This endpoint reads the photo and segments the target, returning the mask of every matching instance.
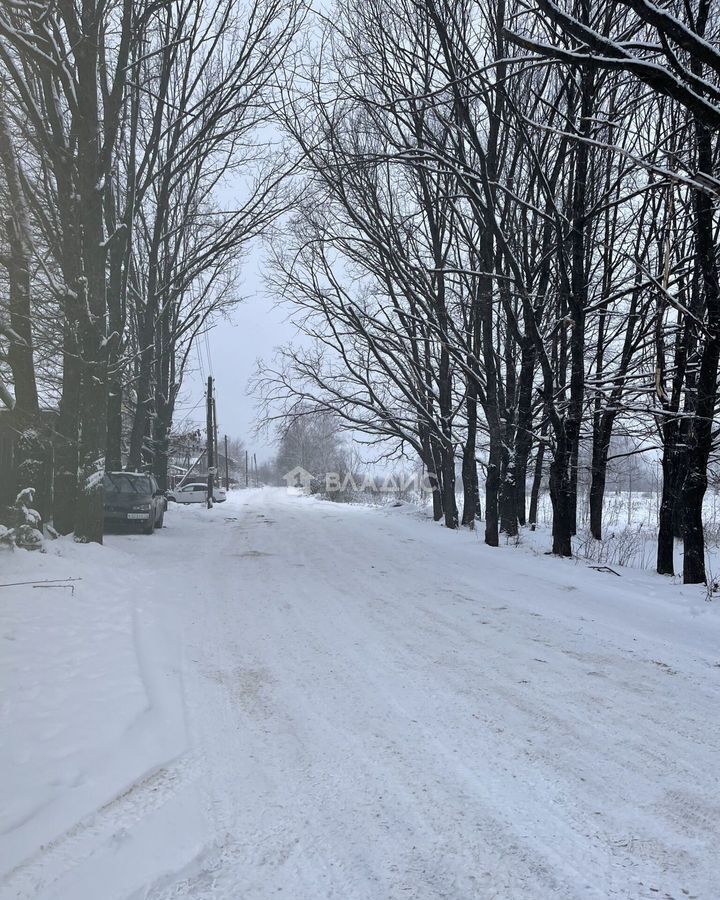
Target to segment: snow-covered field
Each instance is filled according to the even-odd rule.
[[[702,588],[684,588],[646,572],[624,570],[620,578],[533,552],[531,546],[488,549],[475,534],[448,532],[407,507],[383,510],[337,505],[270,489],[238,493],[213,510],[170,508],[163,531],[152,536],[110,535],[104,548],[55,541],[46,554],[0,553],[0,583],[76,577],[64,587],[0,587],[0,899],[5,900],[267,900],[273,896],[297,900],[515,900],[720,897],[717,849],[720,844],[720,602],[705,603]]]

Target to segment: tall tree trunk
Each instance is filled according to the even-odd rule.
[[[528,460],[531,449],[531,444],[529,441],[523,448],[522,455],[518,447],[516,451],[516,481],[515,488],[516,492],[515,501],[515,506],[518,525],[525,527],[527,523],[527,472]],[[520,431],[517,436],[520,437]]]
[[[453,448],[451,444],[442,446],[442,482],[443,488],[442,492],[444,521],[446,528],[457,529],[459,520],[455,491],[456,476],[455,471],[455,457]]]
[[[4,173],[10,212],[5,224],[9,257],[6,265],[9,291],[9,324],[7,361],[11,370],[14,387],[14,402],[12,425],[16,433],[15,452],[18,485],[20,489],[31,487],[36,491],[35,504],[45,518],[50,510],[50,481],[47,462],[49,450],[49,436],[44,434],[39,418],[39,405],[34,361],[31,298],[30,260],[31,244],[29,212],[22,188],[17,154],[2,99],[0,101],[0,163]]]
[[[515,478],[516,500],[515,504],[518,523],[523,527],[526,523],[526,489],[528,461],[532,445],[532,401],[533,381],[535,369],[535,353],[532,341],[526,337],[523,343],[520,374],[518,386],[518,415],[516,445]]]
[[[553,525],[552,530],[553,540],[552,553],[564,557],[572,557],[571,541],[573,520],[572,505],[572,487],[570,477],[570,464],[572,440],[566,437],[557,443],[550,469],[550,493],[553,510]]]
[[[122,415],[123,405],[123,385],[120,379],[111,379],[108,383],[106,468],[110,471],[118,471],[122,469],[122,431],[123,419]]]
[[[498,499],[501,531],[509,537],[515,537],[518,532],[516,465],[517,428],[516,415],[518,403],[518,389],[516,373],[516,338],[508,329],[502,342],[505,367],[505,377],[498,382],[498,404],[503,411],[500,418],[501,432],[501,470],[499,495]],[[507,281],[501,280],[497,288],[503,305],[509,308],[511,301]],[[501,338],[498,334],[498,360],[501,352]],[[500,270],[500,261],[497,266]]]
[[[591,467],[591,482],[589,499],[590,511],[590,529],[592,537],[597,540],[602,540],[602,529],[603,509],[607,470],[607,462],[609,447],[609,443],[606,430],[601,423],[594,428]]]
[[[122,346],[121,337],[124,330],[123,267],[126,256],[125,242],[116,241],[115,245],[111,247],[109,255],[108,290],[108,321],[110,333],[113,338],[107,364],[108,374],[107,431],[106,464],[110,472],[122,469],[122,430],[123,384],[119,358]]]
[[[127,470],[132,471],[141,471],[143,467],[143,453],[147,431],[147,424],[153,408],[152,377],[152,362],[154,345],[153,338],[154,315],[148,298],[148,305],[145,311],[140,332],[139,372],[136,382],[136,399],[128,449]]]
[[[154,428],[153,436],[155,451],[153,459],[153,472],[161,490],[167,490],[169,485],[168,480],[168,473],[170,450],[170,434],[179,387],[175,380],[176,371],[173,353],[170,351],[169,364],[169,379],[166,384],[167,400],[163,394],[158,405],[158,414],[153,423]]]
[[[499,506],[498,499],[500,483],[501,451],[498,440],[493,438],[491,433],[485,487],[485,506],[486,510],[485,527],[485,543],[490,546],[499,546]]]
[[[54,482],[53,525],[60,534],[69,534],[74,530],[77,493],[78,461],[78,445],[81,369],[80,354],[77,337],[76,297],[67,294],[64,305],[63,362],[63,374],[54,457]],[[68,258],[67,247],[64,255]]]
[[[696,251],[697,265],[702,278],[702,287],[707,313],[707,326],[697,380],[695,415],[690,423],[683,490],[684,532],[683,580],[685,584],[704,583],[706,579],[702,507],[707,485],[707,466],[712,444],[713,423],[717,393],[717,377],[720,358],[720,284],[718,280],[716,251],[714,237],[713,199],[697,189],[694,193]],[[697,116],[695,122],[699,171],[712,176],[714,152],[711,131]]]
[[[124,391],[121,355],[124,347],[123,338],[126,322],[126,297],[130,251],[131,216],[132,204],[128,202],[128,211],[124,222],[118,227],[115,212],[115,199],[111,189],[105,189],[108,229],[113,235],[108,247],[107,300],[107,313],[109,332],[107,360],[108,384],[106,464],[109,470],[116,471],[122,468],[123,395]]]
[[[144,451],[149,428],[148,424],[155,411],[153,375],[155,356],[155,331],[157,326],[159,253],[162,239],[162,231],[165,219],[161,212],[165,212],[165,205],[158,204],[148,264],[149,269],[145,308],[141,320],[139,339],[140,344],[138,356],[138,376],[136,382],[136,401],[129,443],[127,467],[129,471],[142,471],[144,462]],[[162,199],[165,204],[167,198],[163,195]]]
[[[518,535],[517,493],[517,480],[515,451],[504,446],[501,455],[502,460],[499,499],[500,525],[501,531],[511,538]]]
[[[439,452],[429,434],[428,425],[421,423],[419,427],[420,442],[423,449],[422,456],[422,461],[427,471],[428,481],[431,487],[432,494],[433,514],[434,521],[440,521],[443,516],[442,483],[438,468]]]
[[[99,11],[94,0],[83,0],[81,21],[82,34],[75,48],[77,71],[77,152],[83,273],[79,283],[80,304],[79,339],[83,360],[80,394],[78,473],[78,489],[74,536],[78,542],[103,542],[103,481],[107,435],[107,313],[105,272],[106,256],[103,213],[104,171],[100,158],[99,137],[101,129],[97,80]]]
[[[6,234],[10,251],[8,268],[9,294],[9,323],[13,333],[9,337],[7,359],[13,378],[16,409],[25,416],[32,417],[38,413],[38,396],[33,355],[33,342],[30,301],[31,289],[28,246],[22,232],[22,227],[15,217],[11,216],[6,221]]]
[[[662,458],[662,492],[659,513],[659,522],[657,556],[657,573],[665,575],[674,575],[674,510],[679,500],[677,489],[679,464],[682,454],[677,445],[677,419],[667,417],[662,426],[663,453]]]
[[[569,468],[570,492],[569,502],[570,506],[570,511],[571,533],[573,537],[577,534],[578,522],[578,517],[577,513],[578,505],[579,460],[579,430],[577,438],[574,440],[571,452]]]
[[[498,380],[493,333],[493,282],[489,274],[493,269],[492,235],[488,227],[481,236],[480,245],[480,267],[483,274],[479,277],[476,302],[477,330],[480,336],[480,341],[485,379],[485,397],[484,410],[487,423],[489,442],[489,451],[485,489],[485,543],[491,546],[499,546],[499,498],[502,457],[502,438],[498,398]]]
[[[532,530],[536,529],[539,498],[542,480],[545,449],[545,439],[547,432],[547,423],[544,421],[541,430],[541,439],[538,444],[535,461],[530,503],[528,515],[528,522]]]
[[[440,421],[443,438],[441,453],[443,496],[443,507],[445,526],[451,529],[457,529],[459,521],[455,492],[455,458],[453,446],[452,425],[452,378],[449,352],[445,343],[441,347],[438,377],[438,394]],[[443,335],[447,333],[447,325],[443,294],[440,300],[440,323]]]
[[[586,267],[586,237],[587,227],[586,202],[588,170],[590,154],[589,144],[581,140],[576,146],[570,233],[571,266],[569,306],[571,323],[570,342],[570,399],[565,429],[567,444],[566,463],[569,471],[560,479],[563,485],[559,492],[563,499],[559,505],[560,515],[566,517],[571,536],[577,532],[577,493],[579,448],[585,386],[585,324],[588,289]],[[591,117],[594,101],[594,73],[584,69],[581,74],[580,101],[581,111],[579,129],[582,136],[588,139],[594,126]],[[566,553],[564,533],[566,525],[563,521],[557,530],[562,534],[558,545],[564,548],[559,555],[571,555],[570,550]]]
[[[152,470],[160,490],[167,490],[168,484],[169,440],[171,422],[170,406],[162,401],[158,406],[157,413],[153,420],[153,442],[154,450]]]
[[[128,80],[132,83],[129,92],[127,134],[128,153],[126,182],[124,186],[124,208],[118,223],[121,189],[113,183],[115,179],[108,179],[105,192],[105,206],[108,231],[111,237],[108,249],[108,286],[107,297],[109,330],[112,340],[108,356],[108,400],[106,466],[113,472],[122,469],[123,404],[124,394],[122,355],[125,347],[124,334],[127,322],[127,296],[133,258],[131,253],[136,204],[137,182],[137,151],[141,88],[138,77],[137,56],[143,52],[145,24],[136,23],[136,39],[127,50],[132,62],[128,69]]]
[[[463,448],[462,469],[463,493],[463,502],[462,525],[472,529],[479,514],[477,503],[479,498],[476,455],[477,425],[477,391],[474,378],[468,376],[466,391],[466,415],[467,419],[466,438]]]

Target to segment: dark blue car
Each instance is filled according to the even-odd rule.
[[[145,534],[152,534],[155,528],[162,528],[167,502],[164,492],[160,491],[154,478],[148,474],[125,472],[106,472],[104,479],[104,519],[105,527],[112,526],[139,529]]]

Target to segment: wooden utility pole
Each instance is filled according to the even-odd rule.
[[[210,509],[213,505],[213,482],[215,462],[213,415],[213,380],[212,376],[208,376],[207,387],[207,404],[206,427],[207,458],[208,470],[207,493],[207,508]]]
[[[226,491],[229,491],[229,475],[228,452],[228,439],[226,434],[224,437],[225,459]]]
[[[246,449],[245,454],[245,477],[246,489],[249,485],[248,461],[248,452]]]
[[[257,488],[259,485],[258,481],[257,462],[256,455],[254,452],[253,457],[253,464],[255,475],[255,487]]]
[[[218,435],[218,431],[216,411],[216,398],[214,392],[213,397],[212,411],[213,417],[213,431],[215,454],[216,457],[215,464],[217,472],[214,476],[214,484],[221,485],[221,479],[219,474],[220,462],[220,457]]]

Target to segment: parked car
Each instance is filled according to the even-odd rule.
[[[154,478],[148,474],[125,472],[106,472],[104,479],[104,525],[119,525],[139,527],[144,534],[152,534],[155,528],[162,528],[167,502],[164,492],[160,491]]]
[[[167,498],[176,502],[186,504],[207,502],[207,483],[199,482],[185,484],[172,491],[168,491]],[[226,499],[226,492],[225,488],[216,485],[213,490],[213,494],[215,502],[224,502]]]

